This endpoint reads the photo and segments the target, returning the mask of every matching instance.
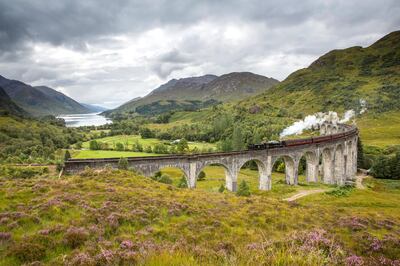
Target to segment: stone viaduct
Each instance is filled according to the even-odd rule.
[[[129,167],[146,176],[151,176],[166,167],[175,167],[181,169],[187,179],[189,188],[196,188],[196,179],[203,168],[209,165],[220,165],[225,169],[226,183],[226,188],[231,191],[236,191],[239,171],[246,162],[255,161],[258,167],[259,177],[259,190],[271,190],[271,175],[275,162],[281,158],[285,163],[285,169],[286,183],[290,185],[298,185],[298,171],[300,159],[304,156],[306,160],[306,182],[316,182],[320,181],[329,184],[344,185],[346,181],[354,179],[357,169],[357,149],[358,131],[355,126],[340,124],[325,123],[319,126],[321,136],[310,138],[285,141],[283,147],[260,150],[252,150],[184,155],[171,155],[151,157],[127,157]],[[109,166],[117,169],[119,158],[111,158],[107,159],[70,159],[65,164],[64,173],[78,173],[87,167],[99,169]]]

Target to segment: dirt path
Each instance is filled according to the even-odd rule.
[[[356,188],[360,189],[364,189],[366,188],[362,183],[365,178],[369,178],[368,177],[366,174],[360,173],[358,175],[357,173],[356,180]]]
[[[330,189],[315,189],[313,190],[308,190],[300,191],[296,194],[288,198],[284,199],[284,201],[294,201],[300,198],[313,194],[322,193],[327,191]]]

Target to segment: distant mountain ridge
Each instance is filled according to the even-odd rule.
[[[176,104],[180,101],[205,101],[214,100],[217,102],[224,102],[237,100],[260,93],[280,82],[278,80],[249,72],[233,72],[222,76],[210,75],[210,74],[202,76],[177,79],[173,79],[160,86],[144,97],[131,100],[117,108],[106,112],[106,113],[133,112],[139,107],[153,104],[160,101],[172,101]]]
[[[83,106],[93,112],[102,112],[108,110],[107,108],[97,105],[83,103],[79,103]]]
[[[92,111],[66,95],[51,88],[44,86],[40,86],[34,87],[17,80],[10,80],[0,75],[0,85],[15,104],[26,111],[30,114],[36,116],[81,113],[90,113]]]

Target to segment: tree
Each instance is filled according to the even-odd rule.
[[[357,148],[357,167],[360,168],[364,168],[365,166],[365,161],[363,148],[361,139],[359,138],[358,137]]]
[[[117,151],[123,151],[124,149],[124,145],[122,143],[118,142],[118,144],[117,142],[115,147]]]
[[[144,127],[140,129],[140,134],[142,138],[152,138],[154,137],[154,133],[148,128]]]
[[[91,150],[99,150],[99,145],[97,141],[95,140],[91,140],[89,144],[90,151]]]
[[[230,139],[226,139],[222,140],[217,144],[218,150],[223,151],[232,151],[232,143]]]
[[[82,142],[78,141],[75,145],[75,148],[78,149],[82,149]]]
[[[244,181],[246,180],[242,180],[242,182],[240,184],[236,193],[237,196],[250,196],[250,189],[246,182]]]
[[[152,153],[153,151],[152,147],[150,146],[146,146],[145,150],[143,151],[147,153]]]
[[[188,188],[187,180],[185,176],[183,174],[179,182],[178,187],[181,188]]]
[[[245,147],[245,143],[241,128],[240,126],[236,126],[233,131],[232,138],[232,146],[233,150],[235,150],[239,151],[244,149]]]
[[[128,160],[125,158],[120,158],[118,162],[118,169],[123,170],[128,170]]]
[[[71,157],[69,150],[66,150],[64,156],[64,161],[68,161]]]
[[[201,171],[198,176],[197,181],[201,181],[205,180],[206,175],[204,171]]]
[[[180,139],[180,140],[177,145],[177,151],[181,153],[182,153],[189,149],[188,143],[186,139],[184,138]]]

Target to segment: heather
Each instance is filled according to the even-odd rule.
[[[392,180],[367,179],[364,184],[367,188],[363,190],[353,189],[346,195],[325,193],[312,195],[294,202],[281,201],[282,194],[290,195],[291,191],[277,188],[281,191],[259,192],[245,197],[226,191],[219,193],[200,188],[192,190],[178,187],[175,183],[166,184],[140,176],[130,171],[116,171],[106,170],[99,172],[88,170],[81,175],[58,178],[47,175],[38,175],[30,179],[0,177],[0,265],[16,265],[38,262],[47,265],[290,265],[399,265],[400,247],[400,211],[400,182]],[[202,184],[203,188],[211,177],[208,172]]]

